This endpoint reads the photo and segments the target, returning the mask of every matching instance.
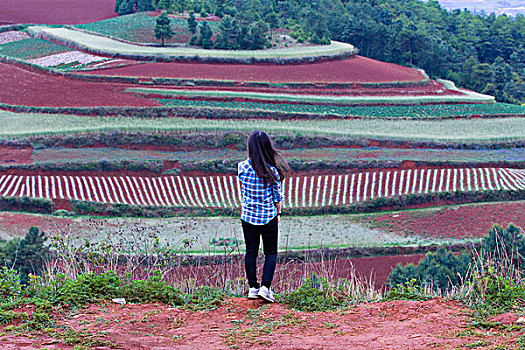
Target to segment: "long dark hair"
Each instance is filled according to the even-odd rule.
[[[278,172],[281,182],[290,170],[290,168],[287,163],[278,153],[273,146],[271,139],[265,132],[259,131],[253,131],[249,136],[247,143],[248,153],[253,168],[260,179],[262,179],[265,184],[273,184],[277,181],[269,166],[270,165],[276,168]]]

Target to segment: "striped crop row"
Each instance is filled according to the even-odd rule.
[[[241,186],[236,176],[230,175],[189,177],[185,176],[140,177],[132,176],[62,176],[20,175],[6,174],[0,176],[0,196],[10,197],[25,196],[36,198],[69,199],[103,203],[119,203],[135,205],[218,208],[239,207],[241,203]],[[285,179],[282,188],[285,207],[316,207],[335,206],[361,202],[380,197],[389,197],[399,195],[456,191],[516,190],[525,188],[525,170],[504,168],[449,168],[445,169],[417,169],[382,171],[372,171],[340,175],[326,175],[296,176]]]

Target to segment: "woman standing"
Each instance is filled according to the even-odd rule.
[[[255,131],[250,134],[247,142],[249,158],[238,164],[238,175],[242,185],[242,211],[241,220],[246,247],[245,262],[246,276],[250,287],[248,297],[249,299],[261,298],[271,302],[275,301],[272,290],[270,289],[276,267],[278,236],[278,225],[280,221],[282,196],[281,191],[281,184],[285,174],[290,168],[274,148],[268,135],[261,131]],[[258,269],[256,265],[261,237],[262,237],[265,259],[263,268],[262,287],[258,282],[256,273]]]

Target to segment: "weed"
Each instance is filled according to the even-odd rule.
[[[318,280],[318,278],[314,275],[306,280],[304,284],[298,289],[287,294],[281,298],[284,303],[293,308],[302,311],[324,311],[333,310],[345,306],[345,299],[343,294],[338,292],[334,286],[332,285],[325,279]]]
[[[273,334],[276,329],[301,323],[303,321],[299,319],[292,313],[288,313],[281,317],[276,319],[264,315],[265,311],[270,307],[266,305],[259,308],[247,310],[245,317],[235,322],[231,322],[235,325],[228,329],[223,333],[220,334],[225,338],[227,343],[232,347],[236,346],[242,340],[249,343],[254,343],[256,342],[261,345],[267,345],[269,340],[265,339],[258,339],[261,337]]]
[[[431,299],[433,296],[423,287],[417,284],[415,279],[411,279],[407,284],[399,284],[388,292],[384,299],[385,301],[404,300],[422,300],[422,301]]]
[[[330,321],[326,322],[323,322],[323,328],[330,329],[339,327],[340,325],[333,323]]]
[[[469,348],[476,348],[486,346],[492,344],[488,341],[486,341],[481,340],[468,344],[464,345],[464,347]]]
[[[217,308],[224,300],[227,296],[226,293],[216,288],[208,287],[198,287],[194,292],[183,295],[183,302],[182,307],[187,309],[196,311],[199,310],[212,310]]]

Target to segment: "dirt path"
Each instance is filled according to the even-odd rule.
[[[408,301],[382,302],[362,305],[340,312],[307,313],[290,310],[279,304],[267,305],[258,300],[252,301],[239,298],[229,300],[217,309],[203,312],[193,312],[158,304],[128,305],[94,305],[75,314],[56,315],[56,322],[78,331],[83,331],[110,342],[118,349],[186,349],[190,350],[227,349],[319,349],[460,349],[465,348],[492,349],[498,344],[500,349],[515,349],[517,339],[524,331],[504,332],[493,330],[480,330],[468,328],[468,311],[455,302],[436,299],[424,302]],[[0,339],[1,348],[5,350],[42,348],[51,349],[72,349],[73,347],[44,336],[28,337],[10,335],[8,331]],[[111,349],[106,346],[92,346],[91,349]]]

